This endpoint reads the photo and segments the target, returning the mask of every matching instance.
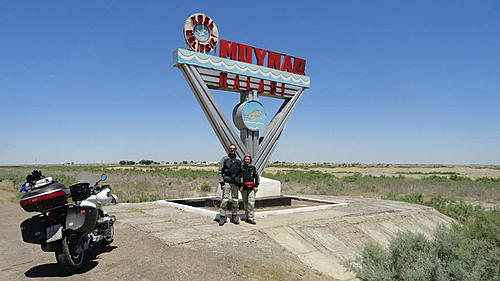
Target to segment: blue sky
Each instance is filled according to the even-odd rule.
[[[272,160],[319,162],[500,164],[500,1],[397,1],[253,1],[249,2],[219,1],[191,1],[173,4],[167,1],[0,1],[0,164],[87,162],[112,162],[124,159],[187,160],[219,160],[223,150],[179,70],[172,66],[172,52],[179,47],[185,47],[182,32],[184,20],[193,13],[204,12],[217,22],[220,38],[308,59],[305,73],[311,77],[312,86],[304,95],[281,138]],[[235,93],[215,93],[224,109],[229,113],[239,98]],[[269,112],[279,106],[275,100],[262,99]]]

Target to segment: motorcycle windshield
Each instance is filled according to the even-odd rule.
[[[79,183],[95,183],[97,177],[94,175],[88,172],[81,172],[76,175],[76,178]]]

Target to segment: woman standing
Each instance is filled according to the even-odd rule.
[[[243,199],[244,208],[246,217],[246,222],[252,224],[256,224],[254,217],[255,199],[255,195],[258,190],[258,186],[260,182],[259,176],[254,165],[251,164],[252,160],[251,155],[245,155],[243,159],[242,172],[242,185],[240,189]]]

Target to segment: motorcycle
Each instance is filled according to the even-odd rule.
[[[40,171],[33,171],[31,175],[27,175],[27,180],[20,190],[26,192],[20,199],[20,205],[26,212],[37,212],[41,213],[22,222],[20,226],[22,237],[24,242],[42,245],[41,249],[46,252],[54,252],[57,262],[62,268],[65,273],[71,274],[76,272],[84,266],[88,260],[87,253],[88,248],[99,245],[106,246],[113,242],[115,216],[110,216],[101,207],[105,205],[114,204],[118,202],[117,196],[111,193],[111,186],[98,184],[107,180],[107,175],[103,174],[100,179],[93,186],[85,182],[77,183],[67,187],[50,177],[45,178]]]

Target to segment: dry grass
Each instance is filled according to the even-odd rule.
[[[465,178],[457,180],[451,180],[446,177],[437,176],[424,178],[397,177],[373,176],[363,176],[359,174],[355,174],[350,176],[338,177],[330,174],[322,173],[323,177],[315,179],[308,180],[304,174],[309,172],[304,172],[290,171],[268,176],[282,181],[282,192],[286,194],[310,194],[337,195],[378,198],[388,194],[400,194],[423,193],[426,199],[437,197],[443,197],[469,201],[500,204],[500,181],[492,182],[484,182],[476,181]]]
[[[97,180],[102,173],[108,174],[108,179],[106,183],[111,185],[113,191],[119,198],[121,202],[131,202],[154,201],[154,200],[213,195],[217,183],[215,172],[207,171],[197,171],[183,167],[176,167],[172,168],[162,167],[127,167],[127,169],[122,169],[122,167],[96,166],[74,166],[70,167],[56,166],[44,166],[40,167],[0,167],[0,182],[3,178],[10,178],[15,175],[18,178],[23,178],[34,169],[39,169],[47,176],[52,176],[56,180],[60,181],[64,179],[66,184],[70,184],[80,177],[81,174],[86,174],[85,178],[90,180],[93,179]]]
[[[282,181],[282,193],[287,194],[317,194],[374,197],[378,198],[387,194],[423,193],[426,198],[439,196],[470,201],[487,202],[497,204],[500,200],[500,166],[458,165],[400,165],[378,164],[325,164],[320,165],[272,165],[265,170],[264,176]],[[187,197],[210,196],[214,194],[217,183],[216,174],[217,167],[196,165],[156,166],[124,166],[102,165],[86,165],[67,167],[59,166],[23,167],[0,167],[0,181],[3,174],[23,176],[35,169],[40,169],[47,175],[65,179],[66,183],[84,172],[96,179],[103,173],[109,174],[108,182],[122,202],[135,202]]]
[[[16,191],[14,185],[12,181],[6,181],[0,181],[0,202],[12,201],[12,200],[16,195]]]
[[[440,167],[424,165],[420,166],[402,167],[398,165],[388,165],[384,167],[374,166],[346,167],[321,167],[309,166],[288,167],[273,166],[266,168],[266,172],[273,174],[284,171],[317,171],[332,174],[336,176],[341,177],[352,175],[359,172],[362,175],[383,176],[395,176],[404,175],[405,177],[422,178],[432,175],[446,176],[455,175],[466,177],[473,179],[485,177],[494,178],[500,178],[500,169],[496,166],[473,166],[469,165],[465,166],[460,165]]]

